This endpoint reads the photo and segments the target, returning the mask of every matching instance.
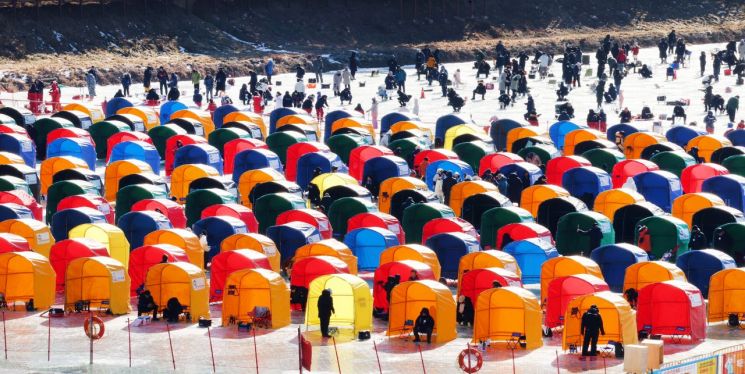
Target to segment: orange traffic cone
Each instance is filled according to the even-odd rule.
[[[425,99],[425,95],[424,90],[422,87],[421,90],[420,99]]]

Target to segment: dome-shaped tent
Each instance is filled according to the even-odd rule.
[[[709,303],[708,308],[708,322],[716,322],[727,321],[729,316],[733,314],[739,316],[745,313],[745,307],[743,295],[745,283],[745,269],[740,268],[722,270],[716,273],[710,278],[709,295],[708,299]]]
[[[716,176],[711,176],[701,183],[701,192],[707,192],[718,196],[724,201],[727,206],[732,207],[741,211],[745,210],[745,178],[738,175],[720,175]]]
[[[318,315],[318,299],[323,290],[330,289],[333,296],[335,313],[330,317],[330,324],[343,328],[351,328],[355,337],[358,331],[370,330],[372,326],[372,301],[369,287],[365,281],[353,275],[347,274],[335,274],[318,277],[308,286],[308,294],[305,321],[307,328],[321,324]]]
[[[611,178],[609,174],[603,170],[592,166],[583,166],[567,170],[562,177],[562,186],[573,196],[583,201],[587,207],[593,206],[595,197],[601,192],[611,189]]]
[[[733,258],[725,253],[717,250],[709,249],[690,251],[684,254],[680,255],[676,261],[676,265],[684,272],[688,281],[699,289],[704,298],[708,298],[709,283],[711,276],[717,272],[724,269],[735,268],[736,264]]]
[[[424,225],[428,222],[436,218],[442,218],[455,217],[454,213],[451,208],[445,205],[437,203],[419,203],[411,206],[405,209],[401,222],[405,232],[408,243],[421,243],[422,239],[422,233]]]
[[[154,231],[173,228],[171,223],[165,215],[154,211],[144,211],[142,212],[129,212],[121,216],[117,223],[118,227],[122,230],[129,243],[131,248],[137,248],[143,245],[143,242],[146,235]]]
[[[226,216],[218,216],[201,219],[192,225],[192,231],[199,236],[205,235],[209,250],[206,254],[206,260],[208,261],[220,252],[220,243],[226,238],[232,235],[240,233],[246,233],[247,229],[245,223],[237,218]]]
[[[334,232],[334,236],[337,238],[343,239],[347,231],[347,224],[349,219],[355,215],[360,213],[377,211],[377,207],[369,201],[358,197],[345,197],[334,201],[328,209],[328,216]]]
[[[552,328],[564,325],[568,305],[575,298],[604,291],[609,291],[609,287],[603,279],[587,274],[577,274],[568,276],[556,278],[549,283],[546,302],[546,316],[545,323],[547,327]]]
[[[549,284],[555,279],[580,274],[588,274],[596,277],[602,280],[603,278],[602,272],[598,264],[588,258],[579,256],[562,256],[549,259],[545,261],[541,268],[540,280],[541,300],[543,305],[545,305],[548,295]]]
[[[207,280],[204,271],[196,266],[185,262],[176,262],[157,264],[150,268],[146,276],[145,288],[151,292],[155,303],[160,310],[165,309],[169,299],[176,297],[181,304],[189,307],[189,314],[192,323],[196,322],[201,318],[209,318],[209,290],[207,286]]]
[[[692,227],[692,218],[695,213],[705,208],[716,206],[724,206],[724,201],[719,197],[713,194],[707,193],[687,193],[679,197],[673,202],[672,215],[677,218],[681,219],[688,224],[689,228]]]
[[[433,341],[437,343],[444,343],[456,338],[455,319],[456,305],[450,290],[445,286],[435,281],[429,280],[402,282],[392,290],[387,335],[392,336],[399,336],[405,328],[406,320],[415,320],[419,314],[422,308],[426,307],[435,322],[433,333]]]
[[[259,268],[271,270],[271,266],[266,255],[252,250],[244,249],[237,249],[232,251],[223,252],[213,257],[210,272],[210,301],[218,301],[222,300],[225,293],[225,280],[232,272],[247,269],[255,269]]]
[[[563,149],[564,147],[565,136],[572,131],[579,129],[586,128],[586,126],[578,125],[572,122],[568,121],[562,121],[555,123],[549,127],[549,135],[551,139],[558,149]]]
[[[591,162],[580,156],[562,156],[550,160],[546,165],[546,169],[547,183],[558,186],[562,186],[562,174],[571,169],[583,166],[591,166]]]
[[[284,193],[276,193],[263,196],[256,201],[252,206],[259,224],[259,232],[264,233],[271,226],[275,225],[277,216],[282,213],[289,210],[305,208],[305,201],[297,196],[292,194]]]
[[[532,293],[519,287],[502,287],[502,288],[486,290],[480,294],[474,306],[474,328],[472,343],[476,343],[489,340],[494,341],[502,340],[509,341],[518,333],[525,338],[525,349],[536,349],[543,345],[542,335],[540,329],[542,317],[541,309],[538,301]]]
[[[522,162],[525,160],[522,157],[516,154],[507,152],[498,152],[491,154],[487,155],[480,160],[479,165],[479,175],[483,175],[486,170],[490,170],[492,173],[496,173],[503,166],[511,163]]]
[[[721,148],[728,146],[732,146],[732,144],[726,137],[710,134],[698,136],[690,140],[685,147],[686,151],[690,151],[692,147],[697,147],[699,157],[705,161],[703,162],[710,162],[712,153]]]
[[[629,304],[622,296],[606,291],[578,297],[571,301],[568,305],[562,337],[562,347],[565,351],[571,345],[580,346],[582,342],[581,318],[576,318],[583,315],[593,305],[597,307],[603,318],[605,334],[599,337],[598,344],[609,344],[611,341],[629,345],[638,343],[637,328],[634,312]]]
[[[651,334],[668,335],[689,335],[694,342],[704,340],[706,336],[706,307],[703,295],[694,285],[679,281],[666,281],[660,283],[652,284],[639,290],[637,309],[637,327],[639,331],[644,330]]]
[[[145,283],[147,272],[153,266],[164,262],[178,262],[180,261],[189,262],[188,256],[184,250],[176,246],[169,244],[154,244],[152,245],[144,245],[133,250],[130,254],[130,259],[128,271],[131,281],[131,286],[130,290],[131,295],[136,295],[136,290]]]
[[[229,274],[225,283],[227,289],[236,291],[226,293],[223,299],[222,316],[223,326],[229,324],[231,320],[242,321],[247,317],[249,312],[253,312],[256,307],[266,307],[271,314],[271,327],[277,329],[290,324],[290,293],[284,280],[278,273],[262,269],[244,269]]]
[[[385,249],[400,244],[395,234],[386,229],[374,227],[368,228],[361,228],[350,231],[344,238],[344,242],[353,252],[358,258],[358,265],[360,269],[367,270],[378,268],[380,255]]]
[[[425,242],[425,246],[431,248],[437,255],[442,268],[442,274],[446,277],[452,277],[459,273],[456,265],[462,257],[470,253],[476,252],[480,250],[480,246],[478,240],[467,234],[457,233],[443,233],[432,236]]]
[[[668,216],[653,216],[642,219],[638,223],[635,238],[635,243],[640,246],[645,246],[651,259],[664,259],[669,261],[673,261],[680,255],[687,252],[690,237],[690,233],[687,224],[679,218]],[[646,238],[640,238],[641,228],[645,227],[648,229]],[[644,242],[649,240],[649,244]]]
[[[665,171],[658,170],[656,171],[644,172],[633,177],[637,192],[643,195],[647,201],[656,205],[666,212],[671,213],[673,201],[683,194],[679,178],[673,174]]]
[[[621,188],[627,183],[627,179],[632,178],[638,174],[650,171],[659,170],[659,167],[653,162],[641,159],[630,159],[621,161],[612,166],[613,170],[612,174],[613,188]]]
[[[116,226],[105,223],[98,223],[94,224],[82,224],[69,231],[69,239],[82,238],[94,240],[104,245],[108,249],[109,256],[121,262],[127,268],[129,263],[130,245],[122,230]]]
[[[73,260],[82,257],[109,256],[108,251],[104,245],[94,240],[78,238],[76,239],[68,239],[57,242],[52,246],[49,258],[50,262],[56,273],[56,290],[60,291],[64,290],[65,280],[65,275],[68,264]]]
[[[633,190],[622,188],[607,190],[597,195],[593,206],[593,210],[602,214],[612,220],[616,211],[622,207],[631,204],[642,201],[644,201],[644,197],[640,194]]]
[[[55,302],[55,272],[47,258],[39,253],[27,251],[23,252],[8,252],[0,254],[0,277],[4,280],[0,285],[0,291],[3,295],[7,304],[11,305],[17,302],[28,302],[33,299],[34,307],[43,310],[48,309]]]
[[[184,250],[191,263],[201,268],[204,268],[204,258],[205,248],[203,248],[199,238],[192,232],[185,229],[162,229],[153,232],[147,235],[144,240],[144,245],[168,244],[173,245]]]
[[[417,275],[417,279],[426,280],[436,280],[431,268],[427,264],[413,260],[401,260],[382,263],[375,271],[373,281],[374,286],[373,293],[374,309],[379,313],[388,313],[388,294],[384,286],[391,277],[399,277],[399,283],[409,281],[413,272]]]
[[[540,278],[541,268],[544,262],[552,258],[558,257],[559,253],[552,244],[543,240],[534,238],[518,240],[504,246],[503,251],[513,256],[517,262],[522,274],[522,282],[525,284],[534,284],[540,282]]]
[[[604,278],[613,292],[623,292],[624,280],[627,268],[634,264],[648,261],[648,256],[646,252],[637,246],[626,243],[621,243],[617,244],[608,244],[597,248],[592,251],[590,258],[598,264],[602,272]]]
[[[521,271],[515,258],[506,252],[495,250],[486,250],[484,251],[475,251],[464,255],[459,259],[457,273],[458,286],[457,293],[461,293],[462,280],[465,274],[477,269],[492,268],[500,268],[506,270],[515,275],[510,277],[514,280],[519,280],[521,276]]]
[[[438,169],[442,169],[444,171],[449,171],[454,174],[458,172],[463,179],[466,175],[473,176],[474,172],[470,165],[460,160],[439,160],[430,163],[426,170],[425,182],[430,190],[434,190],[434,177]]]
[[[636,226],[639,221],[645,218],[655,216],[661,216],[665,214],[663,210],[650,202],[642,201],[621,207],[615,211],[613,219],[613,224],[616,237],[616,242],[634,243],[634,237],[636,233]]]
[[[569,196],[548,199],[540,203],[536,216],[536,222],[544,226],[555,236],[558,226],[558,221],[567,214],[577,212],[584,212],[588,210],[584,202],[577,198]]]
[[[679,177],[681,177],[685,169],[696,164],[696,160],[690,155],[684,151],[680,150],[678,151],[660,152],[651,157],[650,161],[658,165],[659,169],[670,172]],[[651,146],[646,149],[652,148]]]
[[[307,190],[309,184],[313,178],[315,178],[317,170],[319,170],[323,173],[332,173],[330,172],[346,173],[348,170],[338,155],[329,151],[323,152],[312,152],[306,153],[299,158],[296,165],[297,171],[296,181],[302,189]]]
[[[691,140],[701,135],[705,135],[707,133],[702,130],[697,130],[696,128],[685,126],[674,126],[668,130],[665,134],[667,140],[681,147],[685,147]]]
[[[68,234],[70,230],[81,224],[88,223],[107,223],[106,217],[100,211],[86,207],[81,207],[79,208],[71,208],[57,211],[52,217],[50,223],[50,227],[52,234],[56,241],[68,239]]]
[[[556,241],[556,247],[560,254],[564,255],[583,254],[590,254],[595,248],[589,235],[583,235],[578,232],[578,229],[587,232],[596,224],[602,233],[602,238],[599,243],[600,246],[614,243],[615,237],[611,221],[605,216],[599,213],[591,211],[575,212],[567,214],[560,218],[557,224],[557,230],[555,235]]]
[[[663,136],[655,133],[647,132],[636,132],[625,137],[624,142],[624,154],[627,159],[640,159],[643,151],[648,146],[662,142],[666,140]]]
[[[686,277],[683,271],[674,264],[663,261],[647,261],[645,262],[640,262],[631,265],[626,268],[624,277],[623,290],[634,289],[638,291],[648,285],[671,280],[686,282]]]
[[[476,229],[468,222],[460,218],[454,217],[449,217],[447,218],[436,218],[426,223],[422,229],[422,242],[424,243],[428,239],[433,236],[441,233],[456,232],[467,234],[479,240],[479,235]]]
[[[728,223],[741,222],[745,222],[745,217],[742,212],[734,208],[723,206],[712,206],[714,207],[704,208],[693,214],[691,223],[691,227],[698,226],[707,238],[706,243],[708,243],[713,236],[713,233],[716,228]]]
[[[131,286],[130,279],[124,265],[115,259],[103,256],[95,256],[93,257],[83,257],[70,261],[65,274],[65,305],[73,304],[82,300],[90,302],[90,307],[105,307],[114,315],[126,314],[130,311],[129,294]],[[107,305],[102,304],[104,300],[108,301]]]

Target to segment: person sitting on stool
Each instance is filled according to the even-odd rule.
[[[157,314],[157,307],[151,294],[149,290],[145,290],[139,294],[138,298],[137,311],[139,317],[144,313],[148,313],[153,312],[153,321],[158,321]]]
[[[592,305],[584,314],[582,317],[581,327],[581,331],[584,337],[583,340],[582,353],[583,359],[587,356],[597,356],[597,346],[599,334],[605,335],[602,318],[599,313],[599,310],[596,305]],[[591,351],[588,354],[588,345]]]
[[[415,337],[414,342],[420,342],[419,333],[426,334],[427,338],[427,344],[431,343],[431,338],[435,323],[433,318],[430,315],[428,308],[424,307],[421,311],[420,314],[417,318],[413,329],[413,333]]]
[[[167,302],[166,308],[163,312],[163,317],[170,323],[177,323],[180,315],[183,311],[184,307],[182,305],[176,297],[171,297]]]

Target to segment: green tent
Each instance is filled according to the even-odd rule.
[[[684,221],[678,218],[670,216],[653,216],[641,220],[636,224],[635,243],[639,244],[639,230],[643,225],[648,228],[651,241],[651,251],[648,253],[651,260],[660,260],[664,259],[674,263],[678,256],[689,251],[689,244],[690,234],[688,226]],[[667,258],[668,253],[670,257]]]
[[[643,219],[654,216],[661,216],[666,215],[664,211],[653,203],[645,201],[641,201],[636,203],[623,206],[615,211],[613,219],[613,224],[617,243],[623,242],[631,244],[637,243],[635,239],[637,223]]]
[[[187,131],[177,125],[173,124],[166,124],[164,125],[156,126],[149,130],[148,133],[162,160],[165,159],[166,149],[166,144],[168,139],[173,136],[180,135],[186,135]]]
[[[127,124],[121,121],[113,120],[106,120],[108,121],[103,121],[93,124],[88,130],[95,144],[96,154],[97,159],[105,159],[107,155],[107,140],[113,135],[119,132],[130,131],[131,129]]]
[[[263,135],[260,126],[254,123],[246,121],[231,121],[233,122],[224,123],[222,128],[235,128],[240,129],[246,131],[249,135],[249,137],[254,139],[263,140]]]
[[[378,210],[377,206],[367,199],[356,197],[344,197],[338,199],[332,203],[328,210],[327,216],[332,227],[335,239],[342,241],[347,231],[347,223],[350,218],[360,213],[373,212],[377,212]]]
[[[742,212],[735,208],[727,206],[714,206],[712,207],[704,208],[695,213],[692,218],[692,226],[698,226],[706,236],[708,244],[713,237],[713,233],[715,229],[723,225],[730,223],[745,222],[745,217]]]
[[[407,243],[422,244],[422,233],[424,225],[428,222],[434,219],[441,218],[455,217],[454,211],[448,206],[438,203],[418,203],[407,207],[404,211],[402,223],[406,238]]]
[[[497,233],[499,229],[508,224],[514,223],[531,222],[535,222],[529,211],[517,206],[510,206],[508,207],[502,207],[492,208],[484,212],[481,217],[480,233],[481,239],[481,244],[483,248],[489,247],[496,248],[497,240]]]
[[[728,254],[734,258],[738,266],[742,266],[745,265],[745,246],[742,245],[745,243],[745,223],[741,222],[723,224],[715,229],[712,244],[712,248],[720,250]],[[720,231],[725,234],[721,236]]]
[[[236,203],[235,196],[227,191],[215,188],[210,188],[206,189],[199,189],[191,191],[187,196],[185,204],[186,226],[190,227],[202,218],[201,215],[203,210],[211,205],[220,204]]]
[[[696,163],[695,159],[684,151],[667,151],[658,153],[651,157],[650,161],[658,165],[658,167],[662,170],[670,172],[680,177],[683,169]]]
[[[261,197],[256,200],[253,205],[253,211],[259,223],[259,232],[263,234],[271,226],[275,226],[277,216],[282,213],[289,210],[306,208],[306,203],[302,198],[294,194],[288,193],[273,193]]]
[[[594,166],[604,170],[610,174],[612,173],[613,166],[617,163],[624,160],[626,158],[622,153],[615,149],[597,148],[599,149],[594,149],[584,152],[581,156],[587,159]]]
[[[35,134],[33,134],[33,139],[36,146],[37,153],[36,155],[38,160],[46,160],[47,137],[50,132],[56,129],[63,128],[68,128],[75,127],[71,121],[62,118],[50,117],[48,118],[41,118],[34,123],[33,127]]]
[[[0,176],[7,176],[20,178],[26,187],[23,187],[19,188],[25,191],[27,187],[32,192],[30,193],[39,203],[41,200],[39,175],[36,169],[24,164],[8,164],[6,165],[0,165]],[[15,189],[13,187],[9,190]]]
[[[546,165],[548,161],[556,157],[561,156],[561,152],[552,144],[538,144],[523,148],[517,154],[525,159],[528,154],[532,152],[539,156],[543,165]]]
[[[149,199],[156,199],[160,198],[164,199],[168,199],[168,194],[161,189],[149,184],[134,184],[122,188],[117,191],[116,198],[115,221],[125,214],[131,211],[131,207],[136,203],[142,200]]]
[[[400,157],[408,162],[413,161],[413,154],[416,149],[422,150],[426,149],[426,145],[421,141],[420,141],[415,138],[402,138],[389,143],[388,148],[394,151],[394,154],[396,154],[396,149],[400,147],[400,152],[396,155]],[[409,165],[410,167],[413,165]]]
[[[286,152],[288,147],[294,144],[308,141],[308,138],[303,134],[293,131],[288,131],[286,132],[276,132],[268,136],[266,140],[266,144],[271,151],[278,155],[279,158],[283,165],[286,163]]]
[[[467,221],[477,228],[481,227],[482,215],[487,211],[494,208],[512,206],[513,204],[507,197],[495,191],[491,191],[474,194],[464,199],[461,208],[461,218]]]
[[[351,150],[360,146],[368,144],[365,137],[357,134],[347,133],[345,134],[339,134],[329,137],[326,142],[331,152],[337,154],[345,164],[348,164]]]
[[[728,169],[731,174],[737,174],[735,175],[745,176],[745,155],[735,155],[726,158],[722,163],[723,166]]]
[[[472,169],[476,171],[479,170],[479,166],[480,160],[488,154],[494,153],[493,145],[482,141],[472,141],[470,142],[465,142],[457,144],[453,148],[454,153],[458,155],[459,159],[470,165]]]
[[[597,222],[603,234],[600,246],[615,243],[615,235],[612,223],[606,216],[600,213],[591,211],[567,213],[558,221],[556,238],[556,248],[561,255],[589,255],[595,248],[591,247],[590,239],[588,235],[583,235],[577,232],[577,229],[588,230]]]
[[[68,180],[66,181],[60,181],[50,185],[47,192],[46,218],[46,222],[50,223],[53,214],[56,213],[59,202],[66,197],[76,195],[82,195],[86,194],[99,195],[98,190],[93,184],[87,181],[79,180]]]
[[[20,190],[25,192],[33,196],[33,194],[30,188],[28,183],[24,180],[16,177],[7,175],[2,175],[4,176],[0,176],[0,191],[7,191]]]
[[[224,156],[224,145],[230,141],[241,138],[252,138],[248,132],[238,128],[221,128],[215,130],[209,134],[208,139],[208,143],[213,146],[219,150],[221,156]]]

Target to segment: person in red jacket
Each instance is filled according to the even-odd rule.
[[[263,100],[261,96],[257,92],[253,95],[252,99],[253,105],[253,109],[254,113],[261,114],[262,114],[264,109]]]
[[[56,81],[52,81],[49,92],[51,98],[51,102],[53,107],[53,111],[56,112],[61,110],[60,97],[61,99],[61,91]]]
[[[625,65],[627,58],[626,53],[624,49],[620,49],[618,54],[617,61],[617,68],[619,68],[622,72]]]

